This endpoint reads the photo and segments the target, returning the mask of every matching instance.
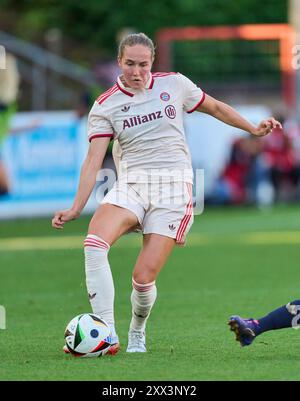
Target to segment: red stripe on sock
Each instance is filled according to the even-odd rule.
[[[107,249],[109,249],[109,247],[106,243],[96,239],[92,237],[87,236],[87,237],[84,242],[84,246],[92,246]]]
[[[84,244],[84,247],[93,247],[95,248],[107,250],[107,248],[99,246],[100,245],[96,245],[91,243],[86,243],[88,244]]]
[[[155,282],[148,284],[139,284],[133,281],[132,280],[132,284],[133,288],[139,292],[146,292],[151,290],[151,289],[155,284]]]
[[[152,287],[141,289],[142,288],[138,288],[134,287],[135,290],[139,292],[147,292],[151,290],[153,286],[150,286]]]
[[[102,244],[106,246],[108,246],[108,245],[105,241],[101,240],[98,236],[98,238],[94,238],[93,236],[88,235],[86,238],[86,240],[90,240],[96,242],[100,244]]]
[[[94,245],[98,245],[100,247],[104,247],[108,249],[107,245],[103,243],[96,242],[88,239],[89,240],[85,240],[84,243],[88,243],[86,242],[93,243]]]
[[[87,238],[89,239],[87,239],[83,242],[91,242],[95,244],[99,244],[97,245],[102,246],[108,247],[107,244],[104,243],[93,239]]]

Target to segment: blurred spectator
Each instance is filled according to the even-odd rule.
[[[19,79],[19,75],[15,58],[12,54],[6,53],[6,62],[5,69],[0,69],[0,196],[5,194],[9,192],[10,188],[9,182],[5,167],[2,158],[1,152],[4,140],[10,129],[10,124],[11,118],[15,111],[16,107],[16,101],[18,93]]]
[[[300,169],[299,156],[293,140],[288,134],[284,126],[284,130],[274,129],[271,135],[267,136],[264,140],[265,145],[264,148],[264,157],[265,163],[269,171],[271,181],[275,191],[275,201],[293,201],[297,199],[299,183],[300,181]]]
[[[244,204],[269,205],[277,201],[282,201],[287,202],[299,200],[300,196],[300,146],[300,133],[299,126],[290,123],[288,124],[283,124],[284,129],[274,129],[271,134],[262,139],[249,136],[240,138],[235,141],[232,146],[230,158],[215,187],[212,198],[207,201],[214,204]],[[283,121],[281,117],[276,117],[279,121]]]
[[[216,185],[213,197],[210,201],[215,204],[234,204],[251,203],[255,200],[258,184],[265,179],[264,175],[265,171],[260,166],[258,159],[262,152],[263,148],[263,143],[260,139],[253,136],[249,136],[239,138],[233,143],[229,160],[221,176]]]

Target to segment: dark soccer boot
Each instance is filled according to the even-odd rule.
[[[254,319],[244,319],[239,316],[235,315],[237,316],[231,316],[229,320],[228,325],[230,326],[230,330],[234,332],[236,336],[236,341],[239,341],[242,347],[245,346],[251,345],[255,338],[256,337],[255,330],[258,324]]]

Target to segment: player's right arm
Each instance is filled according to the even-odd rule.
[[[58,229],[62,229],[64,224],[79,217],[90,196],[96,182],[97,174],[101,167],[110,141],[109,137],[99,137],[93,139],[90,144],[88,152],[81,169],[80,179],[78,188],[72,207],[69,209],[56,212],[54,217],[52,220],[52,227]]]

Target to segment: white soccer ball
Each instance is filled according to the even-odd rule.
[[[111,346],[111,331],[107,323],[103,319],[96,315],[91,313],[84,313],[86,314],[81,314],[73,318],[68,324],[65,330],[65,344],[72,355],[80,357],[97,357],[105,355]]]

